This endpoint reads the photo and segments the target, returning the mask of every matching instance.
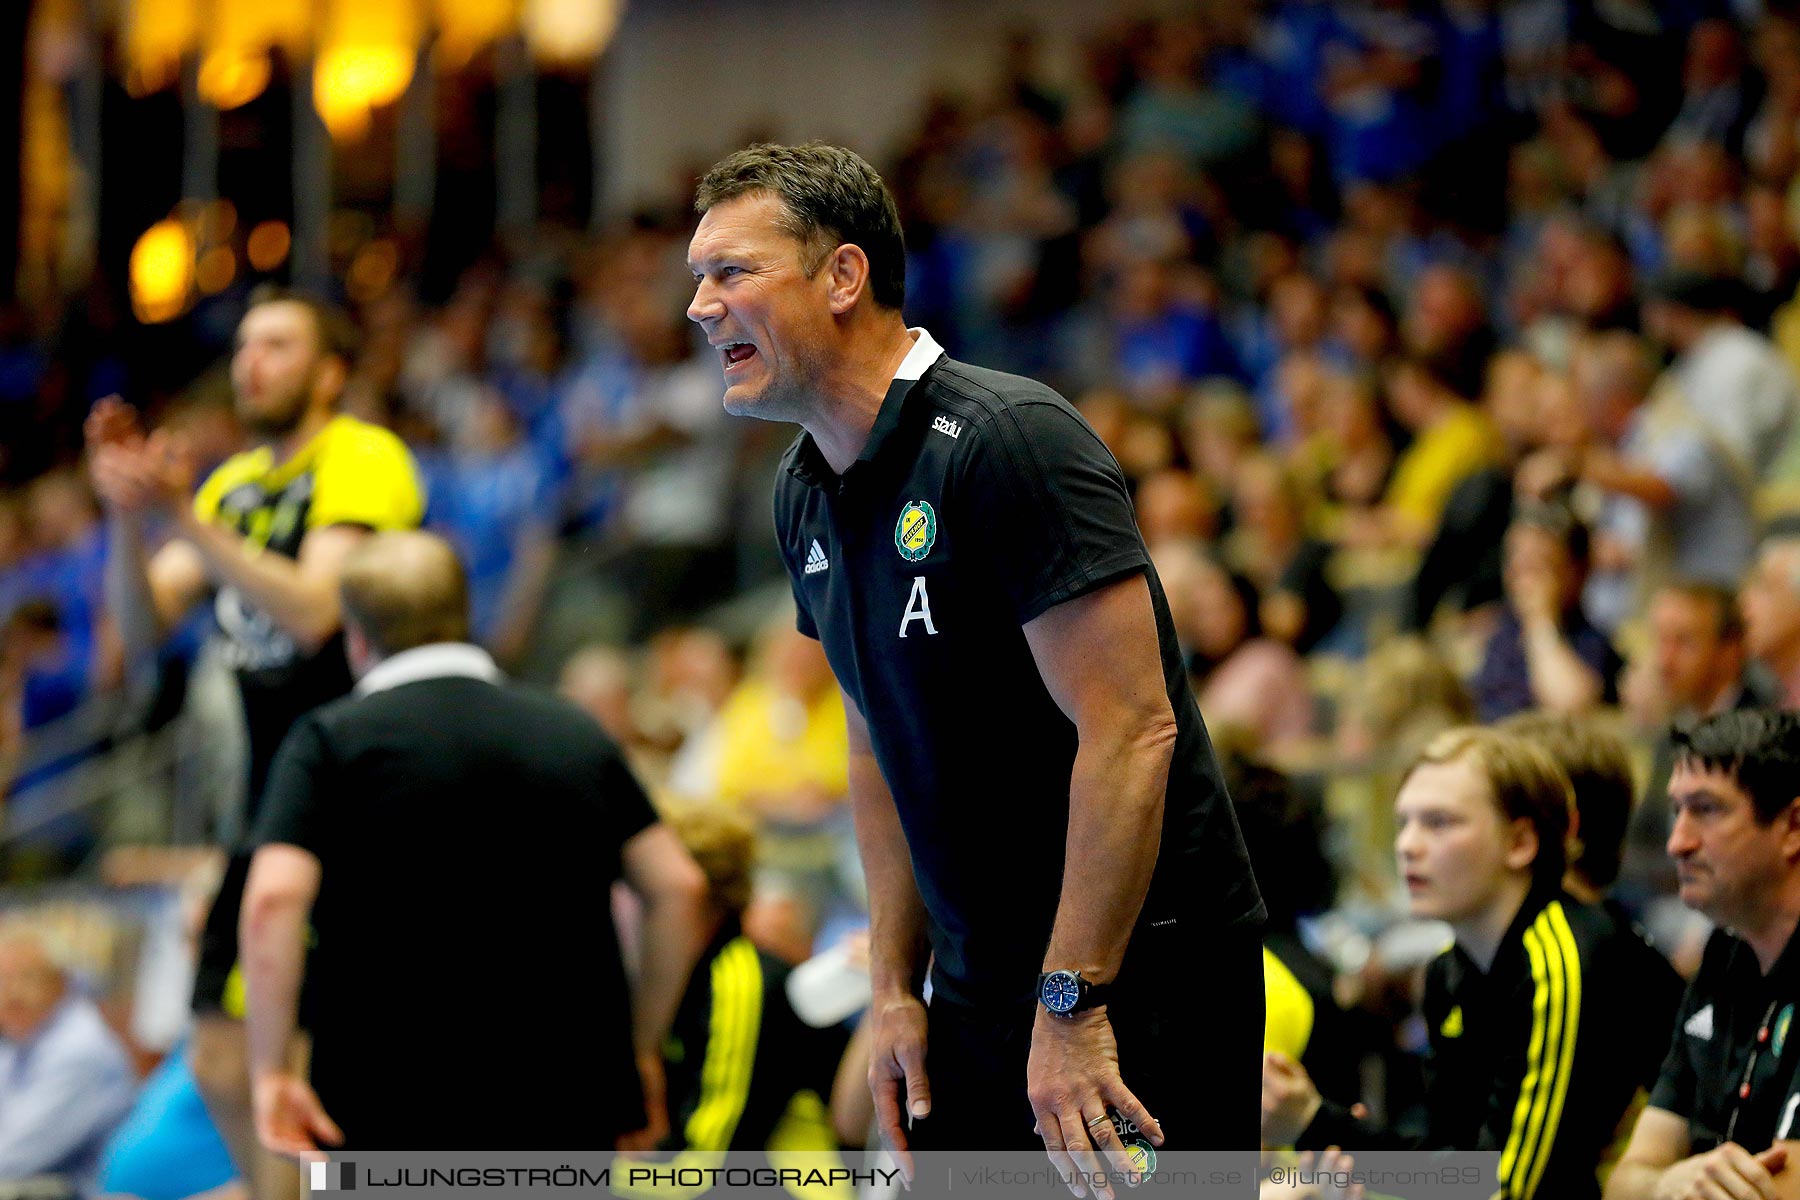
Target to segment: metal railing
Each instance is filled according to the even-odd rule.
[[[241,759],[232,748],[241,736],[234,694],[226,705],[219,703],[217,665],[204,655],[191,671],[175,716],[150,727],[149,688],[125,689],[95,696],[65,716],[27,732],[21,753],[4,785],[0,819],[0,854],[11,854],[85,826],[97,851],[124,844],[193,845],[234,835],[235,805],[228,799],[240,790]]]

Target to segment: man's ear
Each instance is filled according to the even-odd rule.
[[[359,679],[376,663],[377,659],[366,635],[357,622],[347,617],[343,623],[346,657],[353,677]]]
[[[342,357],[333,353],[325,355],[315,374],[312,399],[315,404],[323,402],[329,405],[337,402],[347,384],[350,372],[350,364]]]
[[[1541,848],[1537,828],[1529,818],[1520,817],[1514,819],[1508,827],[1507,844],[1504,861],[1508,868],[1514,870],[1529,870],[1537,858]]]
[[[853,244],[844,244],[837,247],[828,258],[824,267],[829,276],[828,296],[832,313],[838,316],[845,315],[854,308],[869,286],[870,271],[869,260],[861,248]]]
[[[1791,863],[1800,862],[1800,797],[1796,797],[1778,814],[1775,820],[1781,831],[1781,842],[1784,858]]]

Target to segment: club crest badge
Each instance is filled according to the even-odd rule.
[[[1106,1112],[1129,1160],[1131,1173],[1141,1177],[1155,1174],[1157,1165],[1157,1153],[1145,1134],[1136,1123],[1125,1118],[1117,1108],[1109,1106]]]
[[[935,543],[938,528],[936,515],[929,502],[921,500],[906,503],[895,526],[895,542],[897,550],[905,561],[917,563],[927,556]]]
[[[1774,1030],[1771,1050],[1774,1056],[1779,1057],[1787,1040],[1795,1009],[1794,1004],[1788,1004],[1782,1008],[1777,1019]]]

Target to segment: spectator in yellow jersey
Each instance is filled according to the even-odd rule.
[[[757,895],[745,922],[759,943],[796,962],[809,956],[822,919],[841,909],[862,907],[862,886],[847,802],[848,752],[847,730],[840,696],[821,646],[782,620],[763,634],[749,677],[735,689],[716,721],[716,798],[748,817],[758,829]]]
[[[1390,411],[1414,438],[1399,458],[1380,505],[1344,531],[1348,541],[1365,545],[1396,544],[1422,549],[1438,526],[1451,493],[1461,481],[1497,460],[1500,444],[1499,435],[1483,412],[1456,393],[1430,363],[1422,359],[1400,359],[1388,369],[1386,381]]]
[[[130,410],[115,400],[98,404],[85,425],[91,473],[110,522],[107,598],[132,663],[147,662],[164,635],[193,607],[210,597],[238,681],[249,738],[249,773],[242,829],[253,825],[274,751],[294,721],[316,706],[349,692],[352,682],[342,643],[338,581],[346,556],[370,531],[417,526],[425,504],[410,455],[395,434],[336,411],[355,352],[355,330],[333,309],[301,293],[265,289],[254,294],[239,328],[230,370],[237,414],[256,444],[217,467],[194,494],[192,468],[179,441],[166,432],[145,433]],[[233,858],[203,936],[194,1001],[198,1019],[193,1042],[197,1080],[241,1170],[257,1161],[243,1048],[241,977],[235,969],[238,914],[250,856],[241,850]],[[175,535],[159,547],[149,545],[150,517],[165,517]]]

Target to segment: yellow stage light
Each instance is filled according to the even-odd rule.
[[[271,75],[271,66],[267,53],[245,52],[236,48],[218,48],[208,51],[202,58],[198,74],[198,89],[200,96],[221,110],[230,110],[246,104],[260,96],[267,86]]]
[[[227,241],[236,230],[238,216],[236,206],[227,199],[220,198],[209,202],[200,209],[198,219],[199,237],[204,243],[212,244]]]
[[[404,94],[411,80],[416,53],[424,31],[419,10],[411,4],[376,4],[366,0],[331,0],[314,66],[314,105],[335,140],[357,141],[366,131],[372,110],[395,102]]]
[[[213,0],[202,37],[203,47],[198,78],[199,94],[220,109],[233,109],[254,99],[266,89],[271,75],[270,49],[278,46],[294,54],[304,50],[312,30],[311,0]]]
[[[524,0],[523,27],[526,39],[535,57],[541,61],[561,65],[579,65],[592,62],[606,47],[616,30],[624,8],[623,0]]]
[[[147,324],[161,323],[175,318],[185,311],[195,279],[195,242],[186,224],[176,218],[167,218],[150,227],[137,241],[129,257],[129,280],[133,308],[139,320]]]
[[[521,0],[434,0],[433,8],[439,32],[438,50],[442,69],[459,70],[483,47],[504,37],[516,30],[519,23]]]
[[[199,291],[206,295],[216,295],[229,287],[235,277],[237,268],[236,257],[229,246],[216,246],[201,256],[196,269],[196,281]]]
[[[335,47],[321,53],[314,67],[314,104],[333,137],[341,141],[357,141],[367,130],[372,109],[396,102],[404,93],[413,73],[413,51],[403,47],[355,45]]]
[[[124,22],[124,42],[128,90],[135,96],[146,95],[173,85],[178,81],[182,57],[195,48],[199,35],[199,7],[190,0],[129,0]]]
[[[246,255],[252,268],[260,272],[270,272],[279,266],[287,257],[291,248],[291,235],[287,225],[279,221],[264,221],[253,228],[248,237],[246,245]]]
[[[376,299],[384,293],[396,277],[400,263],[399,250],[393,241],[380,239],[368,244],[357,254],[350,267],[346,277],[347,292],[351,299],[360,304]]]

